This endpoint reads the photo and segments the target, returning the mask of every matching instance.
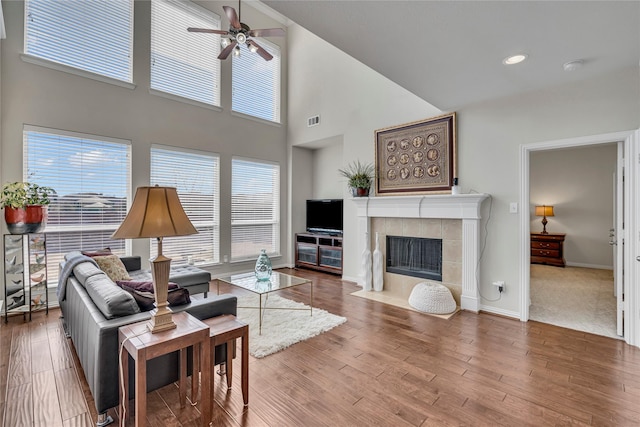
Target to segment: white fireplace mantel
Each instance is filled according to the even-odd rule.
[[[480,305],[477,282],[478,274],[481,209],[482,202],[490,195],[482,193],[473,194],[443,195],[383,196],[352,199],[357,208],[358,226],[358,246],[361,253],[364,249],[365,245],[370,246],[370,242],[365,238],[370,231],[370,218],[376,217],[393,218],[423,218],[446,219],[462,219],[462,291],[460,304],[462,309],[478,312]]]

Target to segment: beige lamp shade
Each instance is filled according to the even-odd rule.
[[[553,206],[541,205],[543,206],[536,206],[535,209],[535,215],[538,216],[554,216]]]
[[[115,239],[142,238],[154,238],[195,234],[198,232],[192,224],[183,209],[175,188],[154,186],[155,187],[138,187],[131,207],[123,222],[111,237]]]

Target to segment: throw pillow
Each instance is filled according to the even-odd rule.
[[[144,281],[124,280],[116,281],[117,285],[124,289],[128,291],[137,291],[154,293],[153,282],[151,281]],[[179,287],[177,284],[169,281],[168,285],[168,289],[171,290]]]
[[[99,266],[102,271],[105,272],[110,279],[115,282],[119,280],[130,280],[128,273],[124,265],[120,259],[117,255],[109,255],[105,256],[97,256],[93,258]]]
[[[82,254],[89,257],[93,258],[99,256],[107,256],[112,254],[111,250],[109,247],[105,247],[107,248],[91,251],[81,251]]]
[[[149,292],[133,289],[122,285],[122,289],[130,293],[138,305],[141,311],[149,311],[155,308],[154,304],[155,302],[155,296],[153,291]],[[188,290],[184,288],[181,288],[176,285],[173,289],[168,290],[167,300],[169,307],[177,306],[190,303],[190,298]]]

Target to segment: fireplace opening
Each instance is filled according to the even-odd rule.
[[[386,241],[386,270],[387,272],[429,279],[438,281],[442,281],[442,239],[423,238],[399,236],[387,236]]]

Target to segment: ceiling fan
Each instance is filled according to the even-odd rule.
[[[217,59],[225,60],[233,50],[235,56],[240,56],[240,44],[246,44],[250,51],[258,54],[267,61],[271,60],[274,57],[251,38],[254,37],[260,37],[283,36],[286,34],[285,30],[279,28],[251,30],[249,26],[240,21],[241,4],[239,0],[238,9],[238,15],[234,8],[229,6],[222,6],[230,22],[230,26],[228,31],[211,29],[196,28],[190,27],[186,29],[190,32],[211,33],[229,37],[221,39],[221,44],[223,48]]]

